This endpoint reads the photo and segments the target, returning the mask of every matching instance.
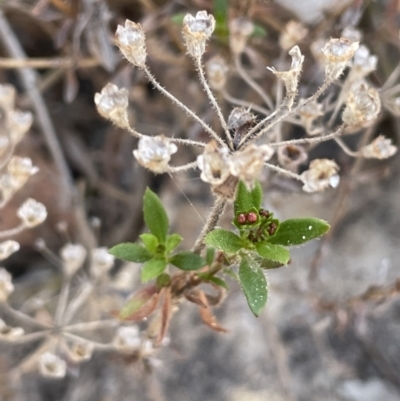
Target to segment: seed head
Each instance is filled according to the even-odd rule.
[[[118,350],[128,352],[137,351],[140,349],[141,345],[140,332],[138,326],[128,326],[124,327],[119,327],[115,336],[113,342],[115,346]]]
[[[137,24],[129,20],[125,20],[125,26],[118,25],[116,33],[116,43],[119,48],[126,59],[135,66],[140,68],[144,68],[146,60],[146,54],[145,35],[143,29],[140,24]]]
[[[354,55],[352,67],[349,78],[353,82],[358,81],[362,79],[376,69],[377,64],[378,60],[377,56],[371,55],[369,50],[366,46],[362,45],[357,49]]]
[[[126,88],[119,89],[116,85],[109,83],[102,89],[101,93],[96,93],[94,100],[99,114],[105,118],[110,120],[120,128],[125,128],[129,127],[128,117],[127,113],[128,103],[128,92]]]
[[[325,189],[330,186],[334,188],[338,186],[340,179],[339,175],[337,174],[339,167],[333,160],[325,159],[314,159],[310,164],[309,169],[305,171],[301,174],[301,178],[304,184],[303,189],[306,192],[312,192],[321,191]]]
[[[215,20],[213,16],[205,11],[199,11],[194,18],[191,14],[187,14],[184,18],[183,23],[183,29],[182,31],[186,47],[189,54],[194,58],[199,58],[204,54],[205,50],[206,41],[210,38],[215,28]]]
[[[24,330],[20,327],[14,327],[8,326],[1,318],[0,321],[0,338],[12,339],[18,337],[22,336],[24,334]]]
[[[229,39],[231,51],[235,54],[239,54],[242,53],[247,43],[248,39],[254,30],[254,24],[249,20],[245,18],[238,18],[230,21],[229,26],[229,35],[230,33]]]
[[[68,355],[72,361],[76,363],[80,363],[91,359],[93,353],[94,347],[93,343],[85,341],[80,341],[78,342],[74,342],[69,349],[69,351]]]
[[[156,173],[163,173],[167,171],[169,167],[168,164],[171,158],[171,155],[177,152],[177,146],[166,137],[163,135],[153,137],[145,136],[140,138],[138,145],[138,149],[133,151],[134,156],[141,165]]]
[[[376,119],[381,109],[381,104],[379,94],[377,90],[369,86],[364,82],[359,82],[351,86],[346,102],[346,107],[343,113],[342,119],[347,125],[352,126],[364,125],[364,124]]]
[[[1,242],[0,245],[0,260],[3,260],[7,258],[12,254],[16,252],[20,249],[20,247],[19,243],[13,240],[6,240],[8,241]]]
[[[256,121],[256,117],[249,110],[243,107],[235,107],[231,112],[228,118],[227,124],[227,128],[233,132],[233,142],[235,146],[238,145],[241,139],[252,127]]]
[[[367,158],[371,158],[384,159],[389,158],[397,152],[397,146],[393,145],[391,139],[386,138],[382,135],[379,135],[373,142],[366,146],[361,149],[361,153],[363,157]]]
[[[99,277],[104,275],[111,269],[114,264],[115,257],[108,252],[108,248],[104,247],[93,249],[92,252],[90,271],[94,277]]]
[[[47,215],[47,211],[45,206],[41,203],[31,198],[28,198],[17,211],[17,215],[22,221],[24,225],[28,228],[32,228],[42,223],[46,219]]]
[[[359,46],[359,42],[352,42],[344,37],[339,39],[331,39],[325,46],[322,50],[323,55],[325,64],[325,72],[327,79],[331,81],[336,79],[340,77],[347,65],[354,55]]]
[[[285,168],[293,172],[297,171],[298,167],[308,159],[308,155],[304,148],[298,145],[294,144],[290,145],[279,147],[277,152],[279,164]]]
[[[14,291],[14,287],[12,283],[12,278],[10,274],[6,269],[2,268],[0,268],[0,303],[5,302],[8,298],[10,294]]]

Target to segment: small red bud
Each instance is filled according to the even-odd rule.
[[[237,216],[237,220],[239,224],[245,224],[246,222],[246,215],[242,213]]]
[[[256,213],[252,212],[251,212],[249,213],[248,213],[246,217],[247,217],[247,222],[250,223],[254,223],[256,222],[258,218]]]

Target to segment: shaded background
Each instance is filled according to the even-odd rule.
[[[49,381],[32,372],[25,375],[18,390],[9,386],[4,370],[0,380],[0,397],[5,400],[227,400],[302,400],[385,401],[400,400],[400,311],[399,282],[400,204],[399,162],[397,156],[387,161],[356,164],[333,143],[317,147],[311,157],[334,157],[341,167],[342,181],[338,189],[315,195],[304,194],[297,183],[271,175],[264,174],[265,205],[281,218],[315,216],[331,221],[332,231],[323,239],[294,250],[290,266],[269,273],[270,295],[266,311],[257,319],[252,316],[240,291],[234,284],[225,302],[216,312],[220,322],[230,332],[223,335],[211,331],[202,324],[193,305],[185,303],[174,317],[170,330],[170,344],[157,354],[151,369],[142,364],[98,354],[62,381]],[[152,175],[136,164],[132,155],[137,140],[103,120],[94,109],[93,97],[108,81],[129,88],[131,123],[138,131],[147,134],[187,137],[207,141],[205,134],[147,83],[144,76],[121,59],[113,42],[114,29],[127,18],[142,23],[146,33],[149,66],[159,81],[210,124],[217,123],[199,84],[193,67],[181,42],[179,14],[205,9],[211,12],[216,3],[206,0],[179,1],[143,0],[13,1],[1,2],[2,9],[29,58],[63,58],[59,65],[42,65],[35,69],[38,75],[37,85],[53,122],[74,184],[81,197],[81,208],[90,216],[98,216],[102,223],[98,236],[98,244],[109,246],[122,241],[134,241],[143,228],[140,202],[147,185],[160,193],[175,230],[185,237],[185,245],[191,247],[212,202],[210,191],[195,172],[174,177]],[[337,37],[345,26],[356,26],[364,33],[363,41],[379,59],[377,71],[370,77],[374,85],[381,86],[399,62],[398,32],[400,16],[397,1],[299,1],[230,1],[228,18],[247,15],[266,32],[252,39],[246,52],[246,65],[264,88],[273,88],[274,78],[265,72],[265,66],[275,65],[280,53],[278,37],[286,22],[294,18],[307,22],[310,33],[300,45],[306,56],[301,92],[310,93],[318,86],[318,67],[307,49],[316,38]],[[38,292],[59,287],[59,275],[33,248],[36,237],[44,237],[50,249],[56,251],[66,242],[62,235],[55,235],[54,226],[61,221],[68,221],[70,236],[76,241],[88,241],[80,212],[69,206],[72,195],[67,190],[46,145],[38,120],[19,148],[17,154],[29,156],[41,169],[1,215],[1,227],[13,226],[14,210],[28,194],[47,205],[50,217],[42,226],[19,237],[23,249],[8,259],[6,266],[14,275],[17,288],[14,304],[20,305]],[[0,81],[12,83],[19,89],[18,107],[24,110],[33,108],[16,68],[8,68],[0,62]],[[384,111],[373,130],[377,133],[383,133],[397,143],[399,119]],[[234,95],[258,104],[259,99],[237,76],[232,68],[228,90]],[[222,32],[209,43],[206,59],[217,53],[230,58],[226,38]],[[192,161],[198,154],[186,148],[174,157],[174,165]],[[0,362],[17,364],[25,350],[11,348]],[[2,56],[13,58],[2,37]],[[288,126],[285,132],[289,138],[299,133]],[[230,106],[222,100],[221,104],[225,114],[229,113]],[[229,211],[220,224],[229,226]]]

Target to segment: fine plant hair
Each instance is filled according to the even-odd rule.
[[[281,221],[270,211],[263,208],[263,191],[259,180],[264,169],[285,179],[297,181],[307,193],[331,190],[340,184],[339,165],[331,159],[311,159],[308,168],[300,173],[301,165],[307,161],[309,151],[322,142],[335,141],[350,157],[385,159],[391,157],[397,150],[390,140],[381,135],[365,143],[357,150],[350,149],[341,137],[366,131],[379,117],[382,105],[389,108],[393,101],[387,84],[380,92],[369,83],[367,75],[376,68],[377,58],[351,36],[330,39],[313,51],[322,64],[324,78],[315,92],[303,98],[299,93],[304,57],[298,44],[307,32],[300,24],[290,22],[281,35],[280,46],[291,58],[291,65],[283,72],[268,66],[268,74],[274,74],[277,80],[275,100],[252,77],[243,64],[242,56],[255,27],[249,19],[231,20],[229,44],[236,72],[259,96],[264,104],[256,105],[234,97],[229,93],[227,61],[216,55],[204,64],[204,54],[215,27],[215,18],[203,10],[193,16],[188,13],[183,20],[182,33],[188,55],[192,60],[200,83],[219,122],[219,130],[212,127],[159,83],[146,63],[147,55],[145,33],[140,24],[128,20],[116,31],[116,43],[125,58],[145,75],[152,86],[201,127],[210,139],[206,142],[185,138],[145,135],[130,125],[128,117],[128,90],[109,83],[94,98],[99,114],[139,140],[133,154],[138,163],[156,174],[175,174],[198,169],[201,180],[209,184],[215,200],[196,240],[189,249],[177,250],[182,238],[179,233],[169,233],[169,218],[158,196],[148,188],[144,196],[143,209],[144,219],[149,231],[142,234],[139,242],[117,244],[109,250],[104,247],[89,249],[69,241],[55,256],[40,239],[36,246],[59,266],[63,276],[62,287],[53,310],[47,311],[45,319],[14,309],[8,301],[14,289],[10,276],[4,269],[0,270],[0,301],[4,320],[0,320],[0,340],[17,345],[31,343],[39,344],[10,374],[15,377],[35,368],[46,377],[63,378],[69,365],[77,365],[91,358],[94,351],[118,353],[149,361],[157,348],[167,343],[166,337],[172,317],[184,299],[198,306],[201,320],[214,331],[226,332],[216,319],[211,308],[220,305],[229,289],[226,278],[239,282],[252,312],[258,316],[267,303],[268,289],[265,270],[279,268],[290,262],[289,247],[300,245],[323,235],[330,228],[326,222],[313,218],[292,219]],[[26,159],[15,167],[16,161],[11,156],[15,145],[10,133],[2,158],[2,207],[37,169]],[[110,276],[115,257],[141,266],[141,281],[146,284],[126,299],[120,276]],[[1,238],[10,237],[24,229],[41,223],[47,215],[43,206],[35,205],[35,214],[27,217],[21,212],[22,225],[0,233]],[[170,165],[171,156],[189,145],[199,153],[194,160],[184,165]],[[282,129],[283,122],[302,127],[306,135],[298,139],[284,139]],[[231,220],[236,229],[222,229],[218,224],[229,203],[233,203],[234,213]],[[14,242],[0,243],[2,260],[18,249]],[[13,132],[9,124],[13,101],[1,105],[8,132]],[[216,98],[223,98],[234,106],[228,116],[224,114]],[[111,292],[112,313],[102,312],[102,299]],[[333,87],[339,92],[334,96],[326,96],[327,89]],[[121,272],[132,269],[132,264],[125,264]],[[59,230],[67,233],[67,225],[61,224]],[[17,182],[10,190],[5,184]],[[10,326],[6,321],[18,322]]]

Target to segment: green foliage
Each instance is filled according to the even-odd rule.
[[[190,251],[185,251],[174,255],[169,259],[169,263],[170,263],[182,270],[190,271],[191,270],[197,270],[206,265],[207,263],[203,258],[196,254]]]
[[[253,208],[256,210],[260,209],[262,201],[262,189],[260,183],[257,181],[254,187],[251,191],[247,189],[246,185],[241,181],[240,181],[238,185],[235,202],[234,203],[234,207],[235,215],[239,213],[243,213],[251,211]]]
[[[174,233],[176,234],[169,235],[167,238],[165,246],[166,252],[169,253],[172,251],[179,245],[183,238],[178,234]]]
[[[271,243],[287,246],[300,245],[319,237],[326,233],[329,229],[329,224],[322,220],[314,218],[301,218],[297,219],[291,219],[281,222],[280,225],[279,230],[275,236],[268,241]]]
[[[153,192],[149,189],[147,189],[144,196],[143,210],[144,214],[144,219],[147,226],[150,230],[153,235],[159,240],[160,244],[165,244],[169,226],[169,222],[168,217],[159,197]]]
[[[153,254],[156,253],[159,245],[159,242],[156,236],[152,234],[148,233],[145,233],[140,235],[140,238],[145,246],[147,250]]]
[[[267,301],[268,293],[267,282],[262,269],[256,261],[247,256],[243,256],[239,268],[239,279],[246,299],[251,310],[255,316],[259,316]]]
[[[167,262],[166,259],[162,258],[153,258],[149,260],[143,265],[143,267],[141,273],[141,281],[144,283],[156,278],[163,273],[167,266]]]
[[[206,235],[204,241],[206,245],[211,246],[224,252],[228,254],[238,253],[242,248],[246,246],[246,242],[238,236],[230,231],[222,229],[215,229]]]
[[[262,242],[255,244],[256,250],[259,255],[260,256],[265,259],[280,263],[285,265],[289,262],[290,258],[290,252],[284,246],[272,244],[267,242]]]
[[[116,257],[124,260],[132,262],[141,263],[145,262],[152,258],[152,255],[147,249],[140,245],[135,243],[121,243],[111,248],[108,252]]]

